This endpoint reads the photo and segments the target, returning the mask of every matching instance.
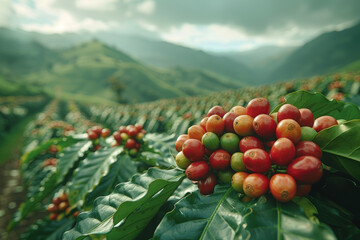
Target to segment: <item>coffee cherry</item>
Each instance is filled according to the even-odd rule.
[[[239,171],[240,172],[237,172],[233,175],[231,180],[231,184],[234,190],[241,193],[244,193],[243,187],[243,183],[245,179],[249,174],[248,173]]]
[[[206,123],[206,131],[208,132],[212,132],[218,135],[221,135],[223,133],[224,127],[224,122],[222,118],[220,116],[216,115],[211,115],[213,116],[210,116]]]
[[[271,193],[275,199],[276,199],[281,202],[287,202],[291,200],[295,195],[297,190],[297,186],[295,181],[293,177],[288,174],[285,174],[280,173],[273,175],[270,180],[270,185],[269,183]]]
[[[185,134],[181,135],[177,138],[177,139],[175,143],[175,148],[178,152],[182,151],[182,148],[185,141],[189,139],[189,136]]]
[[[187,177],[191,180],[194,181],[198,181],[205,178],[207,175],[209,171],[209,167],[207,163],[204,161],[198,161],[190,164],[187,168],[185,172]]]
[[[213,153],[211,155],[209,159],[209,163],[212,169],[217,170],[222,170],[227,169],[230,165],[230,161],[231,157],[229,153],[224,150],[220,149],[218,150],[217,150]]]
[[[338,123],[336,119],[330,116],[322,116],[318,118],[314,121],[314,123],[313,128],[318,132],[327,128],[331,127],[335,125],[338,125]]]
[[[212,117],[210,116],[216,115],[220,116],[222,118],[226,113],[226,111],[220,106],[215,106],[211,108],[207,114],[207,117]]]
[[[253,123],[254,118],[248,115],[240,115],[234,119],[233,126],[235,132],[240,136],[248,136],[253,135],[254,132],[252,123]]]
[[[269,188],[269,180],[265,175],[258,173],[253,173],[251,174],[250,174],[244,179],[243,184],[243,190],[246,195],[252,198],[260,197],[260,196],[265,194],[268,192]]]
[[[264,173],[270,170],[271,166],[271,161],[269,155],[262,149],[256,148],[248,150],[244,153],[243,158],[243,162],[246,168],[254,172],[259,173]]]
[[[191,126],[188,130],[188,134],[189,138],[194,139],[200,140],[201,142],[202,137],[205,133],[205,131],[202,127],[195,125]]]
[[[184,155],[186,156],[186,158],[193,162],[193,161],[197,161],[202,159],[205,153],[205,149],[201,142],[199,140],[195,139],[189,139],[184,142],[182,150]]]
[[[270,154],[272,162],[280,166],[285,166],[289,164],[295,157],[295,147],[291,140],[290,140],[286,138],[279,138],[278,141],[277,139],[271,149]]]
[[[258,115],[263,114],[269,114],[270,112],[270,104],[267,99],[263,98],[254,98],[256,99],[252,99],[247,105],[246,110],[246,114],[254,118]]]
[[[289,139],[295,144],[297,144],[299,141],[301,137],[301,130],[300,126],[295,120],[291,119],[283,119],[277,126],[276,131],[276,135],[278,139],[284,137]]]
[[[319,146],[315,143],[311,141],[301,141],[303,142],[299,142],[296,146],[296,157],[305,156],[313,156],[319,159],[323,158],[322,157],[322,152]]]
[[[297,183],[302,184],[312,184],[316,182],[321,178],[323,171],[322,163],[321,162],[318,158],[311,156],[302,156],[297,158],[288,165],[287,169],[287,173],[293,177],[296,181]]]
[[[215,187],[217,182],[216,180],[216,176],[212,173],[209,173],[207,177],[203,179],[198,181],[198,187],[202,195],[208,195],[213,193]]]
[[[260,114],[254,118],[254,120],[252,124],[254,130],[257,135],[264,139],[270,139],[274,137],[275,137],[275,133],[277,125],[275,121],[268,115],[264,114]]]
[[[257,138],[253,136],[248,136],[243,138],[242,138],[239,143],[239,148],[242,153],[244,153],[248,150],[255,148],[265,149],[261,141]]]
[[[277,114],[277,121],[278,123],[285,119],[292,119],[299,123],[300,123],[301,114],[298,108],[290,104],[285,104],[281,106]]]
[[[314,117],[312,111],[306,108],[301,108],[300,110],[299,108],[300,116],[300,126],[304,127],[305,126],[309,127],[313,127],[314,121]]]

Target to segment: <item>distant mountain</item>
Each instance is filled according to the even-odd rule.
[[[282,65],[275,69],[270,78],[274,80],[282,80],[295,78],[308,77],[320,74],[331,73],[329,72],[337,71],[346,66],[360,59],[360,23],[350,28],[340,31],[336,31],[325,33],[316,38],[299,48],[290,55]]]
[[[0,71],[7,71],[19,73],[27,73],[45,68],[50,63],[57,60],[57,55],[54,51],[47,48],[37,42],[33,39],[31,39],[27,33],[23,31],[14,30],[10,30],[5,28],[0,28]]]
[[[259,83],[267,83],[269,79],[269,74],[273,72],[276,68],[283,64],[287,57],[294,51],[295,51],[296,47],[290,47],[268,46],[264,46],[255,49],[246,51],[239,52],[235,52],[219,53],[226,56],[248,67],[251,71],[255,73],[258,79]]]
[[[200,94],[207,94],[215,91],[241,87],[241,84],[202,70],[193,70],[180,67],[172,69],[158,69],[145,65],[124,53],[97,41],[93,41],[63,50],[50,50],[33,40],[27,35],[17,34],[20,32],[1,29],[0,40],[4,44],[0,50],[0,61],[2,65],[2,72],[9,72],[18,79],[33,83],[42,83],[49,91],[76,94],[99,97],[114,100],[115,96],[109,80],[114,79],[125,86],[123,97],[129,103],[148,101],[164,98],[170,98],[182,96],[192,96]]]
[[[242,64],[226,56],[219,56],[202,51],[158,40],[144,38],[137,36],[132,36],[103,32],[99,34],[93,34],[89,33],[77,34],[48,35],[36,33],[31,34],[40,42],[50,48],[60,48],[73,46],[76,44],[86,42],[92,39],[97,39],[104,43],[124,52],[144,63],[150,66],[164,68],[182,67],[208,71],[238,83],[253,85],[258,80],[252,71]]]

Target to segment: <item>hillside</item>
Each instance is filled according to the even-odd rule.
[[[36,81],[40,79],[45,86],[52,91],[84,95],[101,97],[114,100],[115,96],[108,79],[113,78],[125,87],[123,98],[130,103],[148,101],[164,98],[170,98],[182,96],[191,96],[199,94],[207,94],[217,90],[222,90],[241,87],[227,80],[203,71],[180,68],[165,70],[157,70],[147,66],[135,60],[130,56],[115,49],[105,45],[98,41],[92,41],[66,50],[57,52],[58,60],[40,71],[36,71],[25,76],[26,81]]]
[[[4,28],[0,28],[0,70],[3,71],[15,72],[17,74],[22,74],[27,73],[45,68],[52,62],[58,60],[55,52],[45,47],[29,37],[25,32],[16,30],[11,30]]]
[[[271,79],[276,80],[282,80],[294,78],[306,77],[337,71],[350,64],[355,61],[360,59],[360,23],[350,28],[340,31],[330,32],[323,34],[299,48],[290,55],[284,63],[275,70],[271,76]]]
[[[145,64],[155,67],[166,68],[180,67],[196,69],[208,71],[228,79],[236,83],[252,85],[258,80],[253,72],[247,68],[244,64],[238,62],[226,56],[220,56],[202,51],[158,40],[144,38],[137,36],[132,36],[110,33],[92,34],[88,33],[84,34],[80,34],[46,35],[32,32],[32,36],[38,41],[50,48],[61,48],[73,46],[79,43],[86,42],[95,38],[106,44],[114,47],[132,56]]]
[[[271,73],[282,64],[284,63],[287,58],[291,53],[295,51],[296,47],[290,47],[268,46],[264,46],[255,49],[241,52],[232,52],[222,53],[222,55],[226,56],[242,64],[243,64],[256,74],[259,83],[268,83],[269,79],[269,74]]]

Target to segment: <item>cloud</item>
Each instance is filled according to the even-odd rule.
[[[143,2],[138,4],[136,7],[137,11],[144,14],[149,15],[150,15],[154,12],[155,8],[155,2],[151,0],[147,0]]]
[[[107,11],[116,11],[116,2],[117,4],[118,0],[90,0],[92,1],[86,0],[76,0],[75,2],[75,6],[80,9],[87,10]]]
[[[116,23],[114,22],[110,23],[106,23],[101,21],[90,18],[86,18],[81,20],[80,21],[76,19],[69,13],[65,11],[61,11],[58,15],[58,20],[53,23],[46,24],[38,23],[33,23],[23,24],[23,29],[30,31],[35,31],[45,33],[56,33],[73,32],[84,31],[94,32],[107,30],[111,28],[111,27],[115,27]]]
[[[325,31],[340,30],[350,26],[360,20],[358,12],[360,8],[360,0],[349,0],[345,2],[341,0],[303,0],[299,1],[277,0],[229,0],[225,1],[211,0],[155,0],[52,0],[18,0],[9,8],[9,0],[0,0],[6,3],[1,5],[0,12],[0,23],[9,24],[9,12],[13,11],[19,25],[25,29],[50,33],[71,32],[86,30],[94,32],[99,31],[108,31],[154,37],[188,46],[205,49],[217,50],[228,49],[247,49],[268,44],[281,46],[300,45]]]
[[[14,24],[13,12],[11,0],[0,0],[0,26],[13,26]]]

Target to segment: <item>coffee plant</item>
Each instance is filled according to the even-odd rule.
[[[36,213],[40,218],[22,235],[22,239],[354,239],[360,238],[360,185],[360,115],[358,95],[360,87],[358,77],[344,74],[257,88],[246,88],[210,96],[171,100],[163,100],[148,104],[103,106],[54,99],[28,128],[21,166],[24,184],[28,190],[26,199],[21,205],[8,226],[8,230],[16,230],[16,226],[29,215]],[[268,186],[255,195],[247,192],[245,185],[251,180],[250,175],[255,176],[252,181],[266,180]],[[307,176],[294,164],[306,160],[317,164]],[[287,125],[281,130],[281,122],[294,121],[299,127],[296,133],[286,133]],[[264,99],[262,103],[250,103],[253,98]],[[248,147],[259,142],[262,147]],[[320,93],[304,91],[312,89]],[[328,116],[326,120],[321,120],[321,116]]]

